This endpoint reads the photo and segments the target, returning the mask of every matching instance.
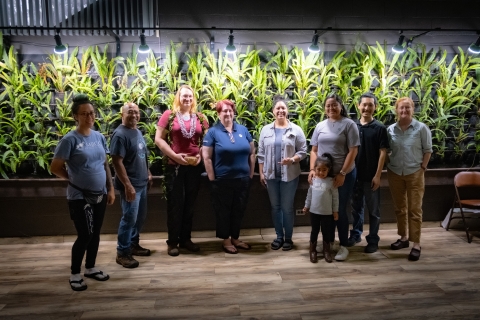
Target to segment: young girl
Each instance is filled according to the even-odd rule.
[[[314,263],[318,262],[316,248],[318,235],[321,227],[323,242],[323,254],[325,259],[328,263],[332,262],[329,239],[333,238],[331,234],[334,221],[338,220],[338,205],[339,207],[338,189],[333,187],[333,173],[332,169],[333,165],[333,158],[329,153],[325,153],[316,159],[314,168],[315,174],[312,183],[309,188],[305,205],[303,210],[305,213],[310,212],[310,216],[312,228],[310,239],[310,246],[309,253],[311,262]]]

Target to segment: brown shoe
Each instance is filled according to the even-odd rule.
[[[401,239],[398,239],[396,242],[391,244],[391,249],[394,250],[398,250],[404,248],[408,248],[409,246],[409,240],[402,241]]]
[[[179,250],[177,246],[178,245],[168,245],[168,249],[167,251],[168,255],[173,256],[178,256],[179,254]]]
[[[318,262],[317,255],[316,246],[317,244],[316,240],[315,242],[311,242],[310,240],[310,244],[309,251],[310,260],[312,263],[316,263]]]
[[[121,265],[126,268],[135,268],[139,266],[139,262],[133,258],[130,254],[126,255],[123,255],[117,254],[116,261],[117,264]]]
[[[198,252],[200,249],[201,248],[190,240],[192,239],[188,239],[179,245],[181,247],[179,248],[184,248],[188,250],[189,251],[194,252]]]
[[[324,258],[326,262],[331,263],[333,261],[330,250],[330,243],[327,241],[323,241],[323,250]]]
[[[131,253],[132,255],[141,256],[150,256],[151,252],[150,250],[142,247],[138,244],[132,244],[131,247]]]

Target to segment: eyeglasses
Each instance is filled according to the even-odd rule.
[[[83,112],[85,113],[80,113],[79,116],[86,117],[93,117],[94,119],[95,115],[95,112]]]
[[[232,132],[228,132],[228,133],[231,143],[235,143],[235,140]]]
[[[129,115],[138,115],[141,113],[138,111],[130,110],[126,113]]]

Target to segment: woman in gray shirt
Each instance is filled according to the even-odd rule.
[[[298,126],[292,123],[287,119],[288,113],[287,102],[282,96],[275,96],[273,103],[273,114],[276,121],[263,127],[260,136],[257,156],[259,165],[260,177],[261,183],[267,188],[272,208],[272,216],[277,238],[272,242],[271,247],[274,251],[280,248],[285,251],[293,249],[293,243],[292,239],[294,218],[294,199],[301,171],[299,161],[306,157],[306,139],[302,129]]]

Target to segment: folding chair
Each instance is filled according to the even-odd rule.
[[[463,210],[464,208],[475,209],[480,209],[480,172],[467,171],[465,172],[461,172],[455,175],[454,180],[455,192],[455,196],[452,207],[450,213],[450,217],[447,225],[446,230],[449,230],[449,226],[452,219],[457,219],[461,218],[464,224],[468,242],[470,244],[474,235],[470,236],[469,229],[465,220],[465,216]],[[475,198],[462,199],[460,195],[463,188],[469,188],[470,192],[473,189],[477,190]],[[453,217],[454,212],[453,211],[456,206],[460,209],[460,216]]]

